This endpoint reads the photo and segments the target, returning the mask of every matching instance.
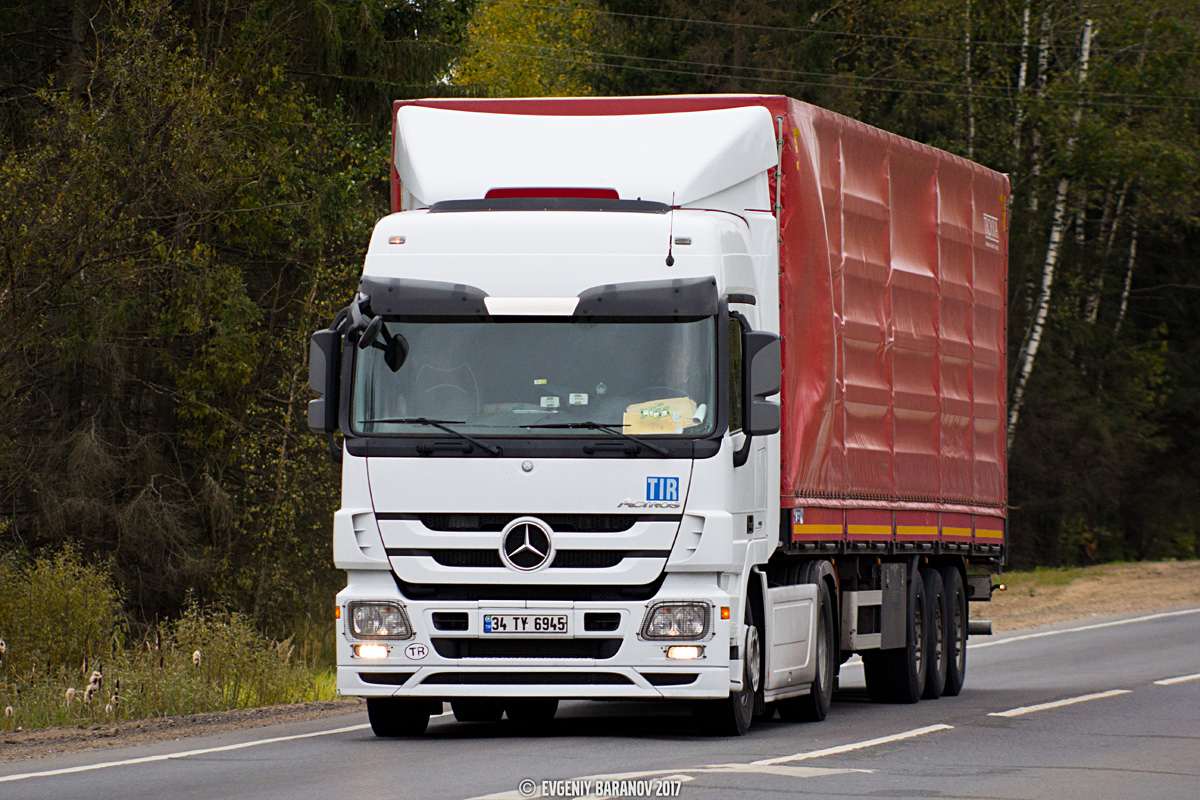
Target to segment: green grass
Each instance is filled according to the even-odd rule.
[[[1039,567],[1032,570],[1007,572],[1002,574],[997,582],[1006,584],[1010,593],[1020,592],[1035,595],[1038,590],[1065,587],[1081,579],[1092,579],[1101,577],[1105,572],[1117,567],[1128,565],[1135,562],[1109,562],[1109,563],[1077,567]]]
[[[336,698],[336,679],[334,671],[298,654],[291,638],[278,643],[266,638],[245,615],[195,607],[141,639],[131,640],[122,624],[119,598],[103,565],[87,564],[72,550],[21,565],[13,556],[0,557],[0,637],[4,642],[0,656],[0,730],[135,719]]]

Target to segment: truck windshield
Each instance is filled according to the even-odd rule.
[[[706,436],[714,430],[716,386],[716,341],[714,320],[669,321],[523,320],[386,321],[380,334],[368,349],[355,349],[352,425],[356,433],[367,436],[404,436],[436,433],[417,418],[437,419],[464,434],[532,437],[596,435],[583,427],[541,428],[540,423],[594,422],[636,435]]]

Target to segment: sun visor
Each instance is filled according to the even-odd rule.
[[[405,105],[398,110],[394,158],[399,177],[415,208],[443,201],[484,198],[488,190],[536,187],[612,187],[620,198],[686,205],[736,186],[775,166],[778,158],[771,112],[760,106],[678,113],[619,116],[551,116],[484,113]]]

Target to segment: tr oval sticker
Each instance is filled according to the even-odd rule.
[[[421,643],[413,643],[406,647],[405,652],[406,657],[413,660],[419,660],[425,658],[428,654],[428,649],[426,645]]]

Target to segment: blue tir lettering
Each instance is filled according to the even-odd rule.
[[[679,479],[671,477],[648,477],[646,488],[646,501],[660,501],[679,502]]]

